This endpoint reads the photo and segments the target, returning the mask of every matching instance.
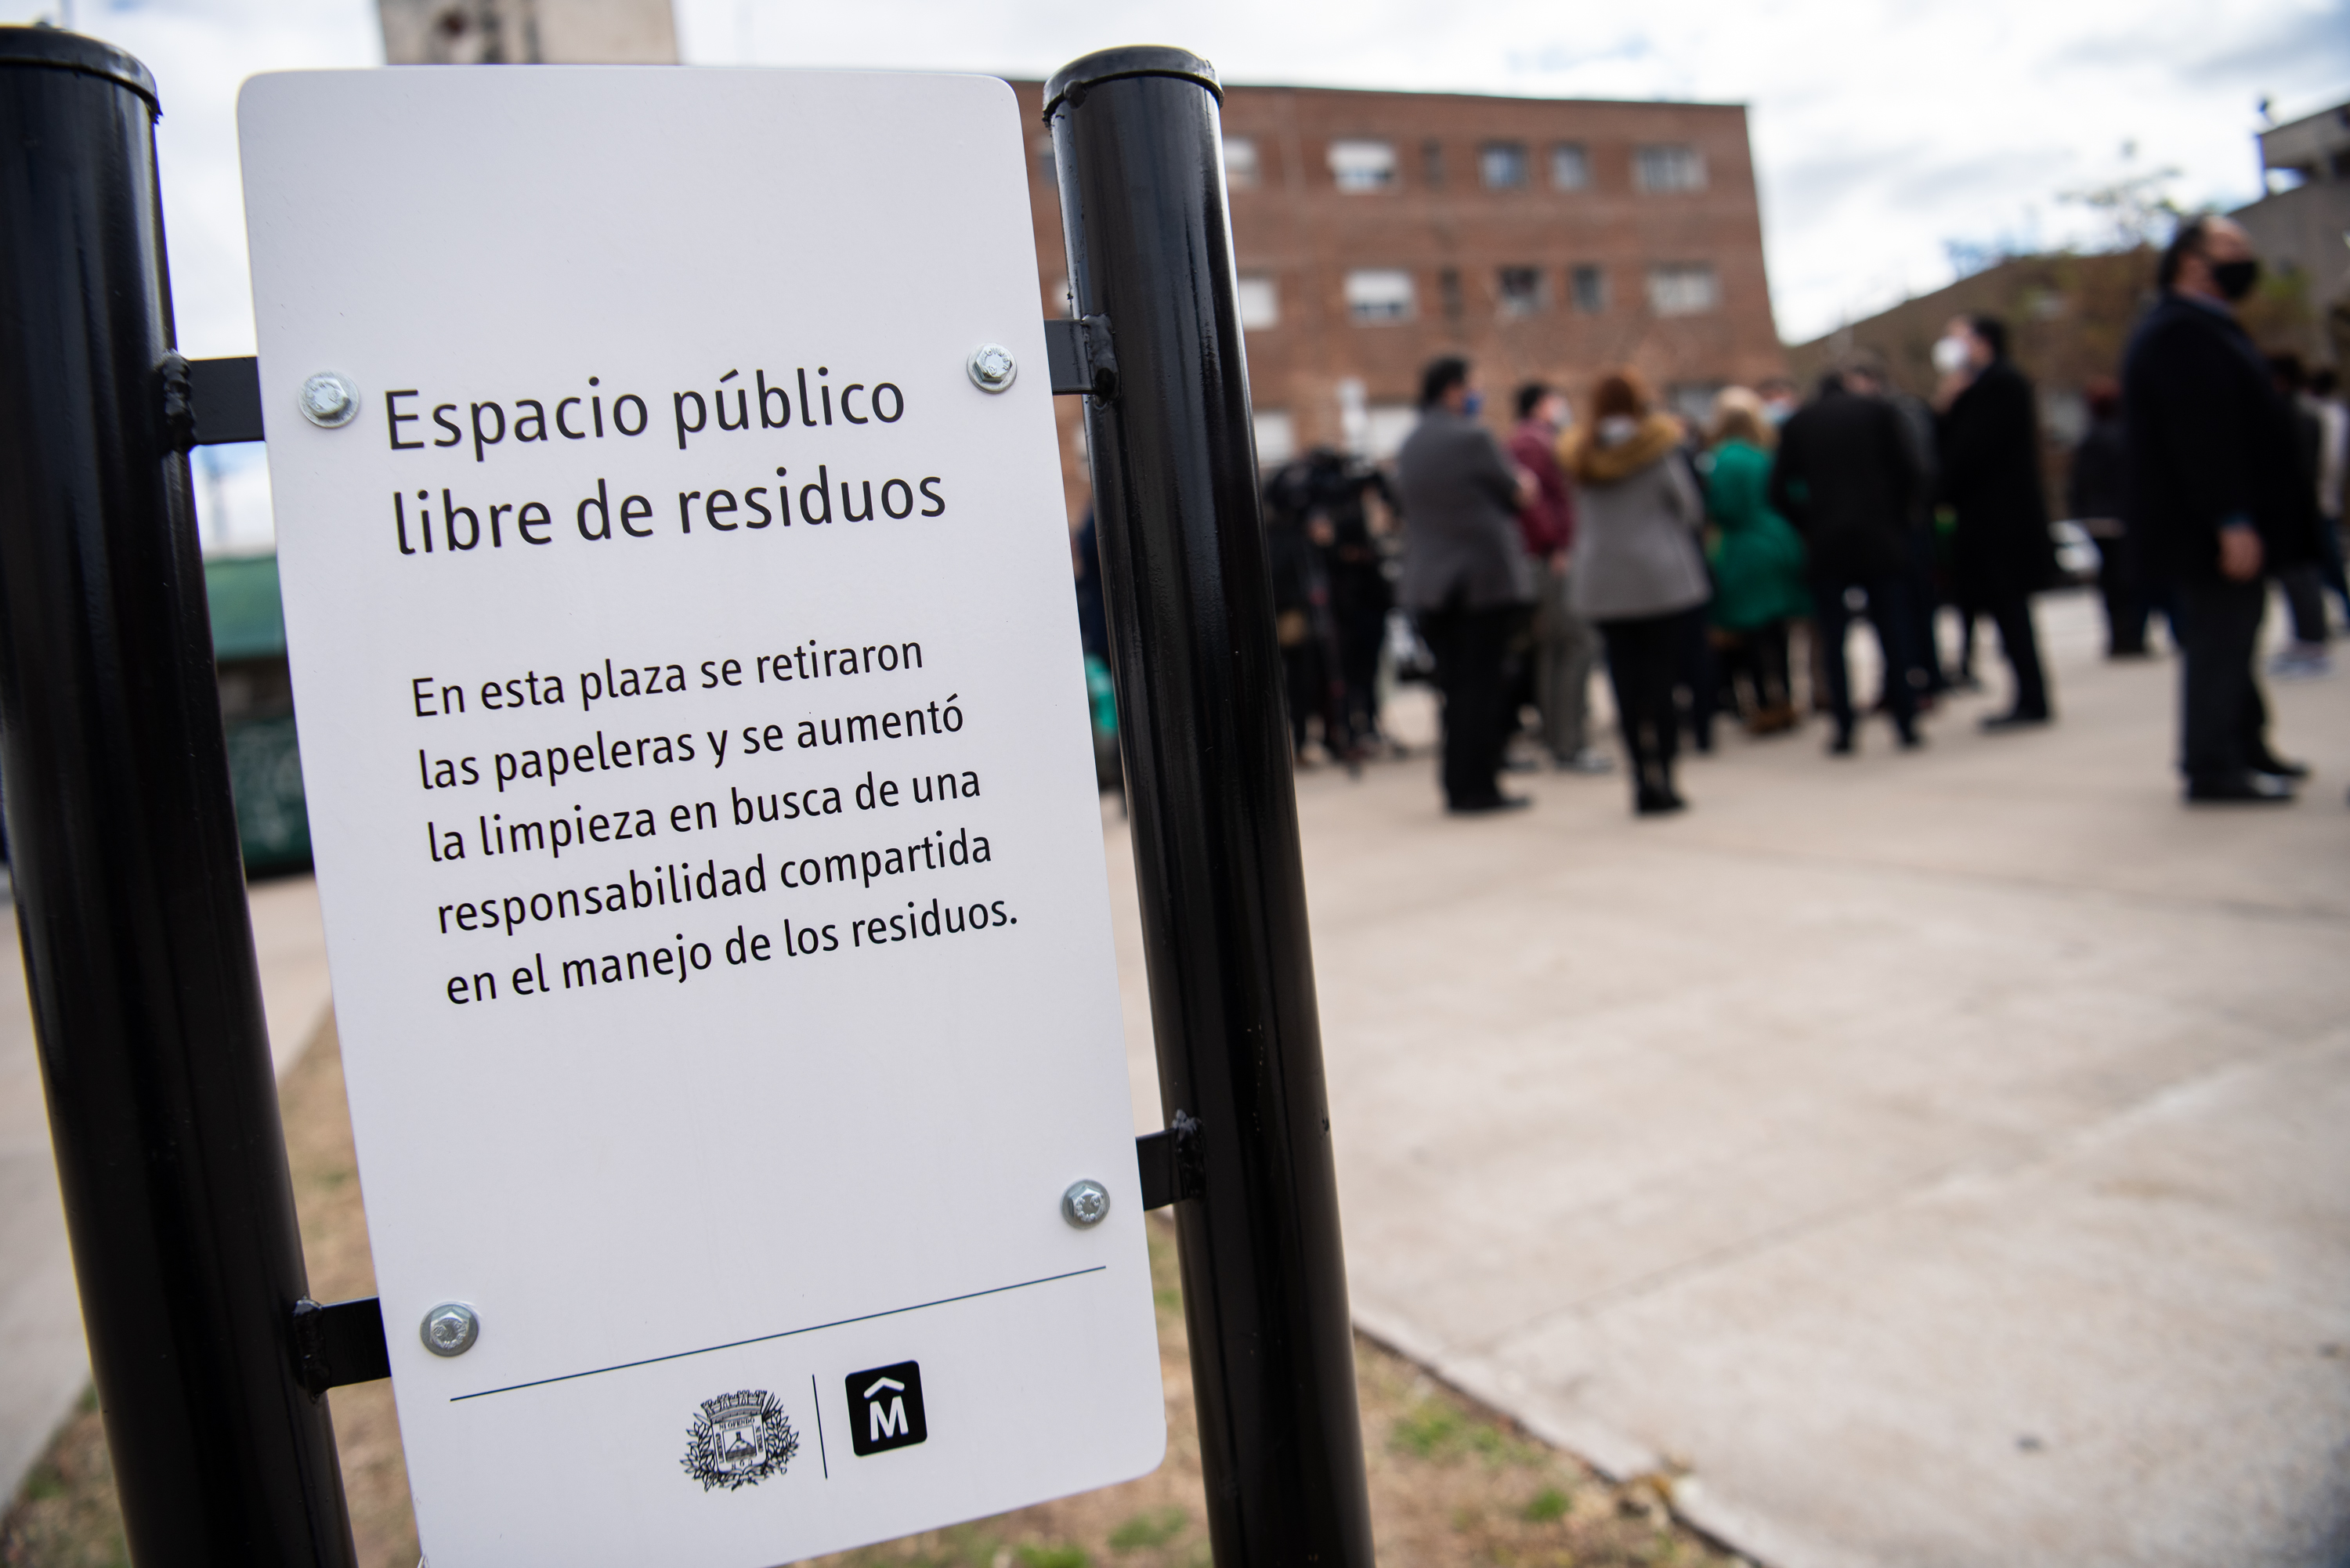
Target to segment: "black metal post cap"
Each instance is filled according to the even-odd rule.
[[[1222,84],[1211,62],[1186,50],[1166,46],[1128,46],[1098,51],[1073,61],[1057,71],[1046,82],[1043,115],[1047,123],[1065,99],[1073,106],[1081,103],[1087,91],[1107,81],[1133,77],[1165,76],[1195,81],[1222,99]]]
[[[130,54],[103,41],[64,29],[43,26],[0,26],[0,67],[28,66],[69,70],[104,78],[141,94],[160,116],[160,100],[155,80],[145,66]]]

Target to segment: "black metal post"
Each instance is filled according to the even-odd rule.
[[[1195,1144],[1191,1199],[1175,1205],[1211,1541],[1223,1568],[1372,1563],[1373,1554],[1342,1249],[1295,810],[1222,166],[1219,83],[1209,63],[1176,48],[1105,50],[1065,67],[1045,88],[1076,314],[1106,319],[1117,372],[1114,391],[1088,398],[1087,416],[1163,1100],[1182,1144]]]
[[[153,136],[157,89],[139,61],[102,43],[58,30],[0,27],[0,773],[24,958],[87,1334],[133,1559],[143,1568],[179,1563],[350,1568],[355,1559],[327,1407],[298,1382],[293,1308],[307,1292],[234,821],[190,484],[185,383],[173,345]]]

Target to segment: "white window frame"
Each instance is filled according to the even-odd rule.
[[[1653,264],[1648,270],[1648,289],[1651,312],[1660,317],[1706,315],[1721,309],[1721,289],[1718,273],[1711,263]]]
[[[1541,313],[1546,305],[1545,271],[1537,265],[1498,267],[1494,275],[1498,313],[1506,317],[1523,317]],[[1507,286],[1510,274],[1521,274],[1532,279],[1533,287],[1530,296],[1520,297],[1513,296]]]
[[[1568,301],[1573,310],[1579,314],[1595,315],[1605,314],[1610,306],[1608,269],[1598,264],[1575,264],[1568,268]],[[1579,279],[1586,275],[1595,280],[1596,303],[1586,304],[1579,286]]]
[[[1262,178],[1261,156],[1255,137],[1243,135],[1225,135],[1222,141],[1228,189],[1251,190],[1258,187]]]
[[[1481,143],[1478,155],[1479,180],[1485,189],[1496,191],[1526,190],[1532,183],[1531,151],[1526,142],[1498,139]],[[1494,165],[1491,161],[1503,156],[1514,158],[1516,179],[1499,182],[1493,178]]]
[[[1419,410],[1407,404],[1373,404],[1367,409],[1364,425],[1366,456],[1375,462],[1392,460],[1419,419]]]
[[[1707,188],[1707,172],[1703,156],[1695,146],[1685,143],[1652,143],[1637,146],[1634,154],[1635,187],[1647,193],[1669,193],[1701,191]]]
[[[1241,325],[1247,331],[1270,329],[1279,325],[1280,317],[1278,284],[1274,275],[1243,274],[1236,280],[1236,292]]]
[[[1269,469],[1288,462],[1297,454],[1295,421],[1289,410],[1279,409],[1259,409],[1253,411],[1253,425],[1257,458],[1260,467]]]
[[[1384,140],[1363,138],[1341,138],[1329,143],[1327,158],[1334,181],[1340,191],[1350,193],[1377,193],[1395,189],[1399,179],[1399,162],[1394,142]]]
[[[1412,320],[1417,317],[1417,281],[1408,268],[1355,268],[1345,274],[1344,291],[1349,320],[1358,325],[1384,325]]]

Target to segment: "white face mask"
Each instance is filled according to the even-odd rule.
[[[1955,337],[1946,337],[1938,340],[1932,351],[1932,361],[1937,370],[1943,375],[1956,374],[1967,369],[1971,359],[1970,346],[1963,340]]]

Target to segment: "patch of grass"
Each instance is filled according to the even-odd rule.
[[[1188,1512],[1179,1505],[1135,1515],[1114,1528],[1107,1537],[1109,1547],[1119,1552],[1161,1546],[1181,1532],[1188,1521]]]
[[[1398,1450],[1426,1460],[1446,1457],[1458,1450],[1467,1421],[1460,1412],[1440,1401],[1428,1400],[1399,1418],[1391,1428],[1390,1442]]]
[[[1390,1447],[1399,1453],[1442,1464],[1473,1455],[1494,1466],[1542,1464],[1549,1459],[1548,1451],[1517,1438],[1497,1422],[1477,1419],[1448,1400],[1429,1397],[1399,1417],[1390,1429]]]
[[[1355,1351],[1374,1533],[1380,1561],[1425,1568],[1745,1568],[1680,1528],[1669,1516],[1672,1472],[1615,1486],[1375,1343],[1358,1338]],[[1149,1475],[1110,1488],[825,1559],[841,1568],[1212,1568],[1172,1222],[1155,1213],[1147,1223],[1168,1419],[1167,1461]],[[288,1076],[280,1097],[312,1286],[322,1301],[373,1292],[335,1036],[327,1031]],[[0,1568],[127,1568],[128,1557],[94,1396],[85,1396],[80,1413],[60,1434],[0,1520]],[[362,1568],[412,1568],[419,1559],[388,1384],[339,1388],[330,1397]]]

